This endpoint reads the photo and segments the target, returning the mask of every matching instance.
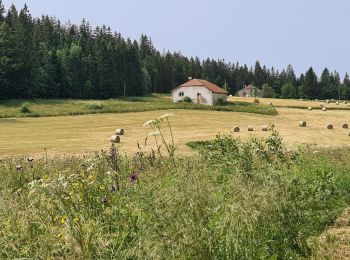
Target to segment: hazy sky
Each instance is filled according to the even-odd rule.
[[[215,58],[223,58],[227,61],[246,63],[252,66],[257,59],[263,64],[280,69],[292,64],[297,73],[304,72],[309,66],[313,66],[319,74],[325,66],[332,70],[336,69],[343,75],[345,71],[350,71],[350,0],[171,0],[58,0],[3,0],[7,8],[13,2],[18,8],[27,3],[34,17],[44,14],[55,16],[63,21],[69,20],[73,23],[79,23],[85,17],[93,26],[103,24],[110,25],[113,30],[121,32],[123,36],[138,40],[140,35],[144,33],[151,37],[157,49],[162,50],[181,51],[184,55]]]

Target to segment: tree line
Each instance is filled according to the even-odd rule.
[[[124,96],[133,96],[144,95],[148,93],[168,93],[175,87],[183,83],[190,77],[206,79],[225,88],[233,95],[245,85],[251,84],[262,90],[264,96],[289,98],[350,99],[350,79],[347,73],[342,81],[337,71],[331,72],[326,68],[319,79],[311,67],[304,75],[296,76],[291,65],[281,71],[263,66],[257,61],[254,67],[218,60],[211,59],[201,60],[197,57],[186,57],[179,52],[160,52],[154,47],[150,38],[142,34],[139,41],[123,38],[120,33],[112,32],[110,27],[104,26],[92,28],[88,22],[84,20],[78,25],[67,23],[62,24],[58,19],[44,15],[39,18],[33,18],[26,4],[20,11],[13,4],[7,11],[0,0],[0,99],[19,98],[23,99],[44,98],[103,99]]]

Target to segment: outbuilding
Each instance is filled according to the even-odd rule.
[[[261,90],[257,88],[252,85],[247,85],[249,86],[246,86],[242,89],[237,92],[237,96],[242,97],[261,97]]]
[[[227,102],[228,92],[214,84],[208,81],[200,79],[192,79],[187,82],[179,86],[172,90],[172,97],[174,103],[183,101],[184,97],[189,97],[192,101],[192,102],[205,105],[215,105],[221,102]]]

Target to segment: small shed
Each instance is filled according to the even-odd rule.
[[[208,81],[200,79],[192,79],[187,82],[179,86],[172,90],[172,97],[174,103],[181,101],[186,97],[191,98],[192,102],[200,104],[209,105],[214,105],[221,101],[227,102],[228,92],[214,84]]]
[[[252,85],[245,86],[245,87],[237,92],[237,96],[242,97],[261,97],[261,90],[257,88]]]

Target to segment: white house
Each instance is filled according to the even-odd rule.
[[[225,103],[227,100],[228,92],[214,84],[205,80],[199,79],[192,79],[187,82],[179,86],[172,90],[172,95],[174,103],[181,101],[186,97],[192,98],[192,102],[207,105],[216,105],[221,98]]]

